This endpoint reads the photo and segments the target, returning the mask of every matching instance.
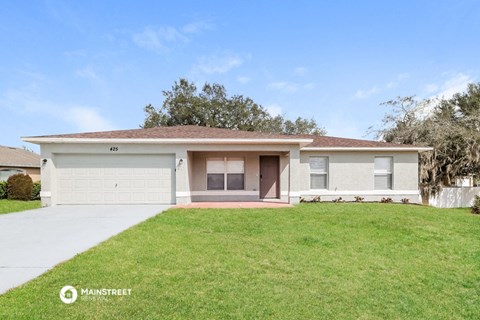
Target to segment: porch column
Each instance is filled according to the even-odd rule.
[[[52,189],[57,187],[55,186],[56,180],[54,176],[54,164],[52,160],[52,155],[50,151],[45,151],[46,147],[42,145],[41,148],[41,157],[42,159],[40,164],[41,170],[41,190],[40,194],[41,202],[41,206],[44,207],[51,206],[57,204],[52,201]],[[45,162],[42,160],[46,160]]]
[[[295,204],[299,203],[300,197],[300,183],[299,178],[300,180],[300,151],[299,147],[290,149],[290,176],[289,174],[290,179],[289,200],[289,204]]]
[[[176,204],[189,204],[191,201],[189,175],[190,160],[186,150],[176,152],[175,163],[175,176],[176,200]]]

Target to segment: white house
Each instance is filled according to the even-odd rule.
[[[377,201],[384,197],[391,197],[395,202],[407,197],[412,203],[419,202],[418,177],[418,152],[431,149],[414,146],[393,144],[374,141],[304,135],[283,135],[192,126],[154,128],[29,137],[23,137],[24,141],[41,145],[42,164],[41,172],[42,186],[41,198],[44,206],[63,204],[142,204],[146,203],[183,204],[200,201],[274,201],[298,203],[301,197],[320,196],[323,201],[341,197],[345,200],[353,200],[355,196],[362,196],[367,201]]]

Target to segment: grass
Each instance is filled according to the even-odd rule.
[[[270,209],[173,209],[147,221],[58,266],[49,272],[25,285],[0,296],[0,319],[271,319],[478,319],[480,312],[480,217],[470,214],[468,209],[439,209],[409,205],[375,204],[331,204],[303,204],[292,208]],[[132,288],[132,295],[85,301],[82,296],[72,305],[63,304],[59,298],[59,289],[66,285],[82,288]]]
[[[0,200],[0,214],[4,214],[9,213],[22,211],[39,208],[41,207],[40,201],[25,201],[11,200],[7,200],[3,199],[5,200]]]

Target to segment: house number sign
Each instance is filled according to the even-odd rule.
[[[118,151],[118,147],[110,147],[109,151],[110,150],[112,152],[117,152]]]

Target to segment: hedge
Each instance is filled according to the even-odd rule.
[[[35,182],[34,181],[32,191],[31,200],[40,200],[41,182],[39,181]]]
[[[25,174],[19,173],[20,174],[15,174],[11,176],[7,179],[7,198],[11,200],[22,200],[24,201],[31,200],[32,196],[33,186],[33,182],[30,176]]]
[[[37,182],[33,182],[32,188],[32,192],[30,200],[40,200],[41,183],[42,182],[38,181]],[[7,181],[0,181],[0,200],[9,198],[8,197],[7,186]]]
[[[0,181],[0,200],[3,199],[7,199],[7,182],[5,181]]]

